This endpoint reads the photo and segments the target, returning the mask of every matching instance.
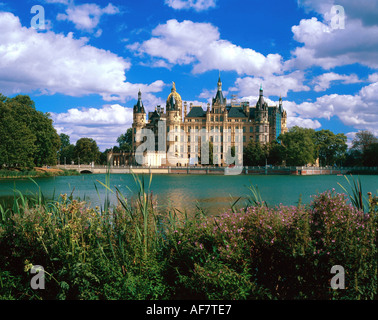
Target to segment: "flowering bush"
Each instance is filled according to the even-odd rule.
[[[232,291],[225,294],[227,298],[243,299],[247,298],[310,299],[329,299],[333,298],[360,299],[372,299],[377,297],[377,249],[376,244],[377,216],[363,213],[352,206],[345,195],[329,191],[314,197],[310,205],[294,207],[280,206],[273,208],[262,206],[249,207],[236,212],[230,210],[218,217],[187,223],[170,234],[171,244],[173,252],[170,263],[179,272],[175,284],[184,285],[192,290],[182,292],[188,296],[200,293],[207,298],[219,298],[213,292],[224,292],[224,285],[231,281],[235,286]],[[330,286],[331,268],[335,265],[344,266],[346,277],[346,290],[332,290]],[[225,273],[231,278],[225,279]]]
[[[62,197],[57,201],[50,203],[41,201],[29,202],[22,197],[14,203],[12,210],[0,210],[0,298],[30,299],[270,299],[377,299],[377,232],[378,222],[375,198],[371,198],[372,208],[369,213],[364,213],[351,205],[347,196],[331,190],[314,196],[310,205],[268,207],[258,203],[238,211],[231,209],[218,216],[199,216],[193,217],[173,215],[158,216],[155,201],[142,191],[135,201],[122,198],[116,208],[103,210],[89,207],[86,203]],[[46,290],[33,291],[30,287],[30,275],[23,270],[28,271],[32,265],[42,265],[46,272]],[[345,271],[345,289],[333,290],[329,284],[332,278],[331,267],[341,265]]]

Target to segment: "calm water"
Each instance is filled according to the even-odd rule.
[[[301,194],[303,203],[309,203],[313,194],[334,188],[339,192],[344,192],[337,182],[347,187],[347,180],[342,176],[255,176],[241,175],[237,176],[185,175],[154,175],[150,191],[157,196],[159,208],[163,209],[170,206],[191,212],[196,208],[197,200],[199,205],[210,213],[218,213],[228,208],[237,198],[242,197],[240,204],[244,204],[247,196],[251,194],[248,187],[252,185],[258,187],[263,199],[270,205],[282,204],[289,205],[296,205]],[[51,198],[60,194],[69,194],[73,191],[73,196],[84,199],[93,205],[103,205],[105,197],[105,188],[98,181],[105,183],[105,175],[88,175],[61,177],[41,178],[35,179],[45,196]],[[13,190],[17,189],[26,195],[38,192],[37,186],[31,181],[27,180],[0,180],[0,198],[3,199],[13,195]],[[115,185],[126,197],[130,197],[137,189],[132,176],[123,174],[113,174],[110,178],[110,185],[113,190]],[[378,189],[378,176],[366,176],[360,176],[364,194],[369,191],[376,193]],[[145,175],[145,181],[148,186],[149,177]],[[111,200],[115,203],[115,195],[111,195]],[[100,193],[100,198],[96,191],[95,183]]]

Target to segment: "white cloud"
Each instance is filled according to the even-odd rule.
[[[304,91],[308,91],[311,89],[309,87],[303,84],[304,80],[304,73],[301,71],[296,71],[286,75],[277,76],[273,75],[269,75],[264,78],[260,77],[252,77],[238,78],[235,83],[236,87],[229,90],[238,91],[242,95],[250,95],[258,92],[261,85],[263,84],[264,94],[268,96],[279,96],[286,97],[289,91],[297,92]]]
[[[358,77],[356,74],[346,75],[342,75],[332,72],[328,73],[325,73],[313,79],[313,83],[315,84],[314,90],[317,92],[324,91],[330,88],[331,84],[331,82],[340,81],[344,84],[350,84],[362,82]]]
[[[165,0],[165,4],[174,9],[180,10],[185,9],[193,9],[197,11],[203,11],[207,10],[216,6],[216,0]]]
[[[377,57],[378,45],[378,22],[365,24],[369,21],[367,11],[358,11],[351,14],[352,10],[356,5],[361,6],[359,2],[352,6],[351,1],[340,1],[336,4],[341,5],[344,3],[349,10],[345,9],[346,14],[345,29],[338,29],[332,28],[331,20],[332,16],[330,12],[334,0],[319,1],[305,0],[303,2],[311,6],[311,8],[322,14],[323,22],[316,18],[308,19],[302,19],[298,25],[292,27],[295,40],[305,45],[297,48],[292,52],[293,58],[285,63],[288,69],[304,69],[313,66],[320,66],[325,69],[330,69],[335,67],[357,63],[373,68],[378,68],[378,61]],[[377,6],[378,0],[374,0],[375,6]]]
[[[113,15],[119,13],[119,9],[110,3],[106,7],[102,8],[96,4],[92,3],[90,4],[74,5],[70,5],[66,10],[66,14],[58,14],[57,20],[69,21],[75,24],[76,29],[89,32],[94,32],[100,22],[101,17],[104,15]]]
[[[70,136],[71,143],[75,144],[78,139],[85,137],[91,138],[95,140],[102,151],[115,145],[117,145],[116,139],[128,129],[132,125],[133,117],[133,109],[124,107],[118,104],[106,105],[99,109],[95,108],[73,108],[64,113],[50,113],[54,122],[54,127],[57,129],[58,133],[64,133]]]
[[[65,35],[52,32],[39,33],[32,28],[22,27],[19,18],[10,13],[0,12],[0,71],[0,87],[3,94],[26,93],[34,91],[39,91],[44,94],[52,94],[59,93],[72,96],[80,96],[92,94],[100,94],[105,101],[124,101],[128,98],[135,96],[140,88],[145,93],[160,92],[164,86],[163,81],[159,80],[149,84],[134,84],[126,81],[125,71],[131,67],[131,63],[109,51],[96,48],[87,44],[87,38],[74,39],[72,33]]]
[[[345,14],[348,19],[357,19],[362,21],[364,25],[369,26],[374,25],[378,25],[378,19],[377,21],[378,11],[378,0],[358,0],[360,1],[352,0],[298,0],[299,6],[303,7],[308,10],[312,10],[321,14],[325,16],[329,20],[332,18],[331,9],[333,5],[339,5],[343,7]]]
[[[186,65],[190,64],[194,64],[193,73],[203,73],[210,70],[235,71],[239,74],[254,75],[260,76],[282,72],[282,57],[278,54],[269,54],[266,56],[251,49],[242,47],[235,45],[228,41],[220,39],[220,34],[217,28],[209,23],[197,23],[186,20],[182,22],[173,19],[156,27],[152,32],[153,37],[142,43],[135,43],[127,47],[131,50],[140,55],[147,54],[155,58],[163,59],[170,64]]]
[[[374,83],[363,88],[356,95],[344,95],[336,94],[326,95],[319,97],[313,102],[305,102],[298,104],[294,102],[284,101],[284,107],[288,113],[288,117],[295,117],[313,119],[325,119],[329,120],[333,117],[338,117],[344,125],[353,127],[359,130],[369,130],[378,136],[378,130],[377,126],[378,120],[378,83]]]
[[[378,73],[373,73],[375,74],[370,74],[368,78],[368,82],[378,82]]]

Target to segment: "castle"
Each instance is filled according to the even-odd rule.
[[[152,166],[160,166],[164,165],[177,166],[200,165],[208,162],[201,161],[201,141],[203,137],[198,134],[201,130],[206,133],[209,140],[213,146],[214,162],[221,166],[229,165],[225,160],[224,153],[228,148],[234,148],[234,153],[239,151],[241,145],[244,149],[250,140],[265,144],[278,139],[279,134],[287,132],[286,122],[287,114],[283,107],[281,97],[277,106],[269,106],[264,98],[262,86],[260,89],[259,98],[255,106],[250,106],[248,101],[238,104],[234,101],[228,102],[222,91],[222,83],[219,76],[217,93],[212,100],[212,104],[208,103],[205,111],[201,106],[187,105],[176,90],[175,82],[166,101],[166,107],[157,106],[153,112],[149,112],[147,116],[142,100],[142,95],[139,90],[137,103],[133,109],[132,142],[133,164]],[[146,137],[137,137],[143,129],[147,129],[154,135],[149,137],[153,150],[149,152],[143,152],[143,163],[135,160],[138,153],[138,148],[141,144],[146,143]],[[172,156],[166,156],[169,149]]]

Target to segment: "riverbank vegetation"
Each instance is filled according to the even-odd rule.
[[[157,200],[149,191],[150,182],[135,176],[136,188],[134,197],[125,199],[118,189],[109,185],[109,179],[96,185],[100,197],[104,196],[103,206],[92,208],[84,202],[63,195],[58,199],[47,201],[40,192],[33,198],[26,198],[19,194],[15,195],[13,205],[7,208],[0,207],[0,298],[7,299],[232,299],[377,299],[377,269],[378,257],[377,244],[378,210],[377,197],[370,194],[368,198],[363,197],[365,211],[352,201],[361,199],[359,193],[339,194],[332,190],[313,196],[312,202],[308,205],[270,207],[259,195],[257,188],[251,187],[251,197],[245,205],[237,207],[235,203],[228,211],[215,216],[206,216],[199,208],[195,218],[173,209],[159,215],[156,209]],[[33,265],[43,266],[45,273],[45,290],[33,290],[29,284],[33,275],[30,271]],[[345,271],[345,289],[331,290],[330,281],[336,275],[331,273],[331,267],[341,265]],[[116,193],[118,201],[117,206],[111,206],[108,199],[109,193]]]
[[[0,179],[15,179],[36,178],[43,177],[64,176],[68,176],[77,175],[81,174],[78,171],[74,170],[60,169],[38,168],[34,168],[30,170],[20,170],[12,169],[14,170],[4,169],[0,170]]]

